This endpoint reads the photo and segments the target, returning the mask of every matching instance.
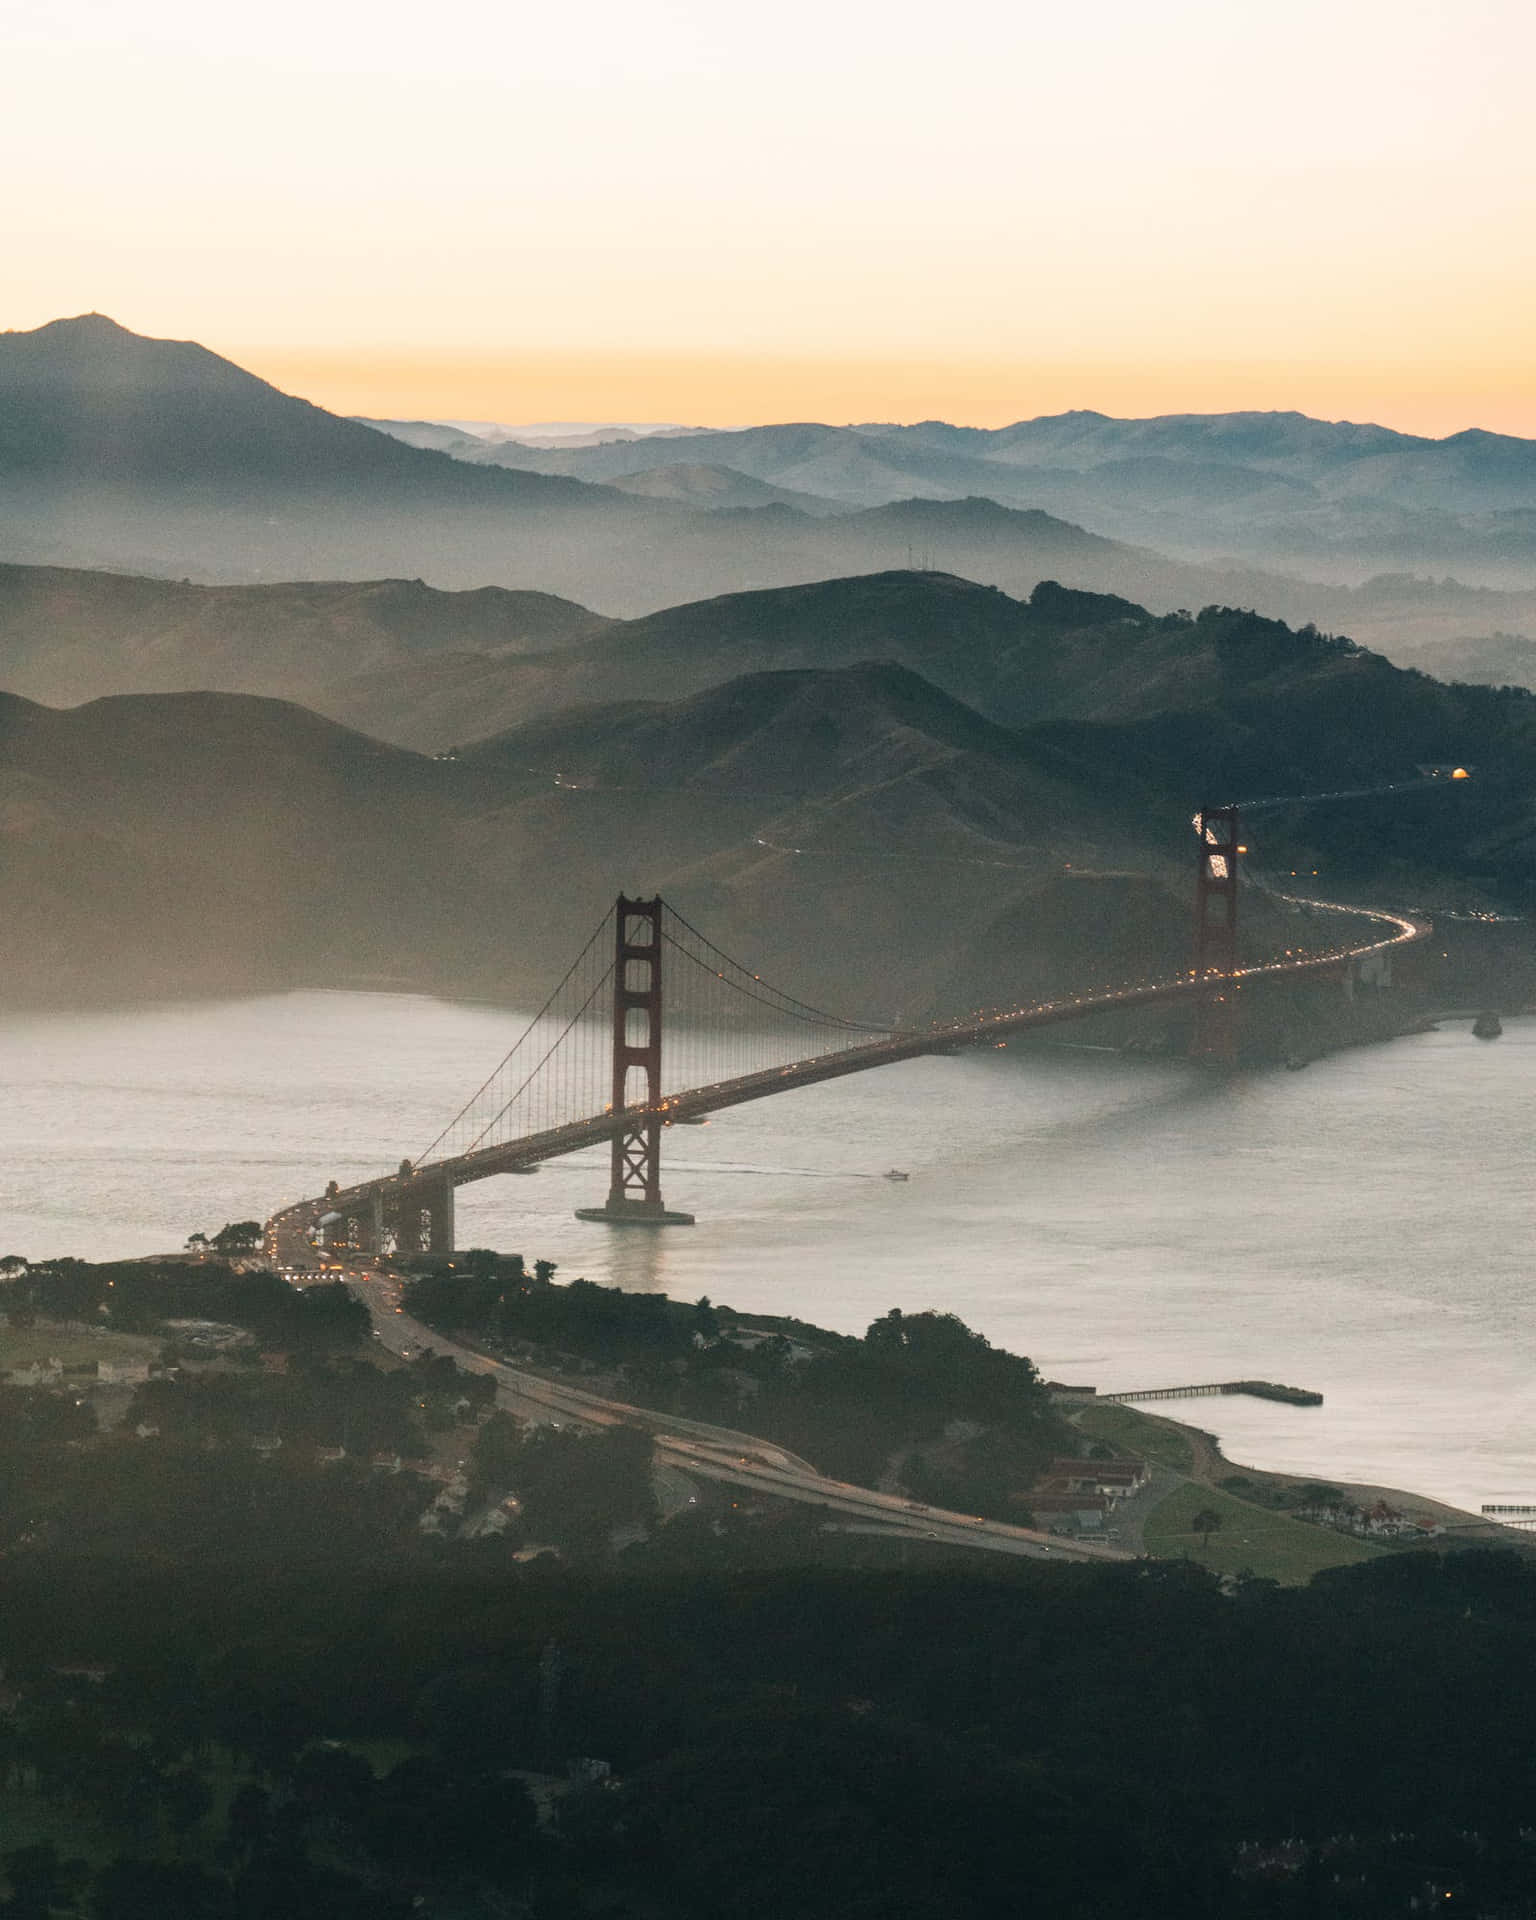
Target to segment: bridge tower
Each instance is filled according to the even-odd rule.
[[[1203,810],[1196,818],[1199,847],[1197,874],[1193,973],[1201,988],[1197,997],[1190,1057],[1229,1063],[1235,1061],[1237,1050],[1236,966],[1237,960],[1238,859],[1240,851],[1238,808],[1231,806]]]
[[[663,1006],[662,991],[662,900],[618,897],[615,907],[615,946],[613,972],[611,1112],[626,1117],[612,1138],[610,1190],[604,1206],[575,1210],[579,1219],[626,1225],[694,1224],[694,1216],[665,1208],[660,1189]]]

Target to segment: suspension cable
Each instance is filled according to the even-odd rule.
[[[852,1031],[891,1032],[889,1025],[850,1019],[807,1004],[762,981],[751,969],[727,954],[694,927],[674,908],[667,906],[666,913],[714,956],[728,967],[766,990],[766,994],[756,993],[740,981],[730,981],[726,983],[747,997],[811,1023],[840,1027]],[[705,971],[713,971],[695,954],[664,930],[664,939]]]
[[[592,1003],[608,984],[614,970],[611,964],[537,1063],[533,1067],[520,1085],[499,1110],[470,1142],[465,1152],[473,1152],[484,1138],[510,1110],[591,1007]]]
[[[611,925],[612,913],[611,909],[603,917],[585,945],[539,1011],[483,1083],[439,1133],[413,1164],[418,1167],[423,1164],[482,1098],[546,1016],[599,939]]]

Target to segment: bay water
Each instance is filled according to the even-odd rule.
[[[561,1274],[860,1330],[889,1307],[946,1309],[1056,1378],[1116,1391],[1257,1376],[1322,1391],[1318,1410],[1223,1396],[1161,1409],[1217,1432],[1231,1457],[1271,1469],[1409,1488],[1474,1510],[1481,1500],[1536,1501],[1536,1339],[1531,1158],[1536,1131],[1536,1020],[1523,1018],[1482,1044],[1466,1024],[1340,1054],[1297,1072],[1220,1073],[1076,1046],[1011,1047],[901,1064],[765,1100],[665,1134],[664,1194],[699,1224],[649,1231],[577,1222],[572,1211],[606,1195],[606,1149],[459,1190],[458,1240],[556,1260]],[[299,992],[92,1013],[0,1015],[0,1254],[109,1258],[180,1248],[186,1237],[390,1167],[423,1149],[526,1024],[516,1011],[409,995]]]

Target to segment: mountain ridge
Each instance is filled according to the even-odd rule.
[[[215,587],[74,569],[0,565],[0,684],[51,704],[73,704],[109,693],[201,689],[298,698],[338,679],[463,648],[482,653],[545,650],[601,631],[609,623],[576,603],[540,593],[491,587],[448,593],[413,581],[296,582],[259,586]]]
[[[1146,542],[1195,558],[1312,559],[1336,566],[1353,553],[1380,565],[1461,556],[1495,581],[1502,569],[1536,585],[1536,532],[1500,529],[1494,515],[1536,511],[1536,441],[1473,427],[1438,438],[1360,422],[1319,420],[1294,410],[1165,414],[1136,419],[1078,410],[987,429],[938,422],[834,425],[797,421],[673,440],[670,459],[714,460],[763,482],[824,496],[846,507],[871,507],[908,495],[945,499],[980,493],[1007,505],[1035,505],[1119,539]],[[642,442],[568,449],[536,448],[510,442],[457,450],[468,460],[596,481],[634,477],[659,461],[658,451]]]
[[[1113,597],[1042,586],[1027,607],[971,582],[899,576],[692,608],[672,636],[604,633],[567,650],[596,649],[595,702],[565,697],[454,756],[431,758],[285,702],[221,693],[117,696],[62,713],[10,696],[0,699],[0,854],[6,873],[12,999],[391,980],[437,992],[529,992],[565,961],[617,890],[664,891],[727,943],[820,995],[909,1009],[930,1005],[946,979],[981,992],[972,949],[1046,982],[1068,959],[1045,926],[1032,959],[991,927],[1027,925],[1026,899],[1054,876],[1138,873],[1182,896],[1188,878],[1190,809],[1213,799],[1408,781],[1408,789],[1342,810],[1318,800],[1267,811],[1259,827],[1264,861],[1321,869],[1341,896],[1536,907],[1536,698],[1440,684],[1338,642],[1231,609],[1168,617]],[[926,608],[907,634],[907,661],[864,645],[889,630],[892,604]],[[729,623],[778,664],[722,677]],[[1415,762],[1454,759],[1474,765],[1473,781],[1413,784]],[[1071,894],[1074,927],[1113,919]],[[544,673],[560,653],[491,664]],[[618,683],[614,665],[628,650],[641,694]],[[784,605],[810,593],[824,626]],[[945,665],[947,685],[916,670],[922,658]],[[857,657],[830,658],[829,633]],[[952,644],[963,611],[972,642]]]

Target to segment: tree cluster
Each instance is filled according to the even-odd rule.
[[[21,1704],[11,1719],[10,1786],[85,1809],[124,1850],[118,1869],[75,1904],[115,1919],[119,1887],[156,1887],[162,1915],[272,1913],[278,1884],[306,1916],[326,1883],[342,1915],[461,1888],[459,1911],[489,1915],[509,1899],[539,1917],[645,1912],[662,1920],[879,1914],[905,1920],[983,1920],[1022,1910],[1079,1920],[1365,1920],[1446,1908],[1516,1920],[1532,1913],[1536,1569],[1515,1555],[1472,1552],[1379,1560],[1288,1591],[1250,1580],[1229,1594],[1191,1565],[942,1567],[894,1572],[527,1568],[449,1559],[282,1572],[255,1563],[234,1583],[214,1564],[182,1569],[86,1561],[62,1584],[57,1563],[19,1562],[0,1596],[0,1639]],[[560,1796],[555,1826],[539,1839],[514,1772],[560,1776],[583,1755],[609,1762],[615,1785]],[[401,1756],[378,1778],[349,1749],[384,1740]],[[197,1788],[234,1766],[236,1791],[207,1813]],[[363,1879],[380,1905],[355,1907],[347,1876]],[[106,1677],[75,1678],[86,1658]]]
[[[27,1310],[55,1319],[101,1325],[120,1332],[149,1333],[171,1319],[206,1319],[244,1327],[264,1343],[280,1346],[346,1347],[367,1337],[368,1311],[340,1283],[295,1290],[269,1271],[237,1272],[221,1262],[134,1261],[95,1263],[63,1258],[28,1267],[8,1291],[6,1311]]]
[[[661,1295],[604,1287],[582,1280],[557,1286],[525,1277],[514,1275],[439,1273],[413,1282],[406,1299],[411,1312],[445,1331],[462,1330],[504,1346],[536,1347],[547,1358],[573,1357],[614,1369],[622,1394],[640,1405],[748,1430],[785,1445],[835,1476],[873,1485],[900,1455],[905,1483],[919,1497],[981,1513],[1020,1518],[1020,1498],[1047,1457],[1071,1444],[1030,1361],[995,1348],[951,1313],[892,1311],[872,1324],[861,1341],[808,1328],[803,1342],[760,1331],[705,1299],[690,1307]],[[923,1451],[957,1422],[983,1430],[941,1452]]]
[[[592,1433],[547,1425],[524,1430],[510,1414],[494,1412],[478,1432],[471,1462],[471,1495],[510,1490],[519,1500],[524,1531],[533,1540],[587,1553],[603,1550],[615,1529],[630,1525],[648,1528],[655,1523],[656,1505],[651,1480],[653,1445],[650,1434],[627,1424]]]

